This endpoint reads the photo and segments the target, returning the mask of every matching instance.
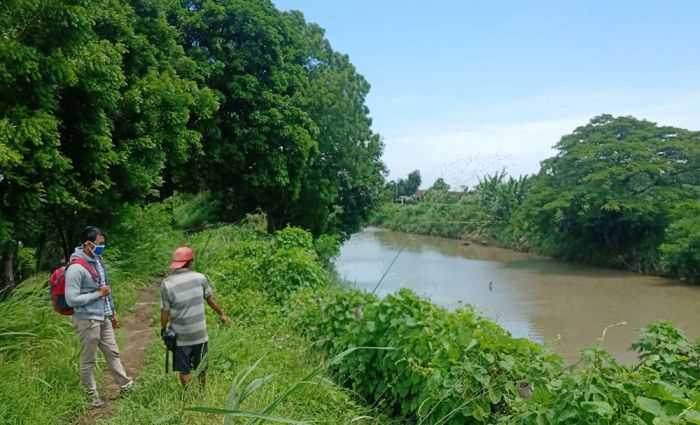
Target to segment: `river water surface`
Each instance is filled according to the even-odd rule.
[[[576,361],[582,348],[597,345],[604,329],[611,324],[626,322],[607,331],[603,347],[624,363],[633,363],[636,357],[628,348],[637,340],[636,329],[663,318],[684,330],[691,340],[700,336],[700,287],[685,285],[677,281],[561,262],[548,258],[499,248],[479,246],[462,246],[457,240],[426,236],[415,236],[381,229],[369,228],[354,236],[343,245],[335,265],[341,277],[363,289],[372,291],[400,249],[404,247],[376,292],[382,296],[407,286],[442,306],[454,309],[460,301],[476,306],[481,313],[493,319],[517,337],[524,337],[547,345],[569,363]]]

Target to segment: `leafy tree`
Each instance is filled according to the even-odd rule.
[[[286,16],[293,22],[295,30],[301,31],[305,46],[306,68],[309,79],[309,115],[320,130],[317,137],[319,152],[314,156],[312,165],[305,170],[299,199],[292,206],[292,222],[312,231],[316,235],[323,233],[336,233],[346,236],[359,230],[368,219],[371,210],[378,200],[383,183],[384,166],[381,160],[383,146],[378,135],[372,132],[365,99],[370,87],[367,81],[359,75],[347,56],[334,51],[324,36],[324,30],[315,24],[307,24],[300,12],[292,12]]]
[[[230,0],[210,1],[171,2],[170,20],[182,31],[181,42],[202,71],[206,84],[221,98],[221,108],[211,119],[203,120],[198,128],[206,134],[203,143],[204,154],[194,165],[198,178],[180,181],[182,190],[198,191],[205,187],[223,201],[228,219],[237,219],[249,212],[259,210],[266,212],[270,231],[288,224],[300,225],[316,234],[333,233],[347,234],[359,229],[379,195],[384,167],[380,159],[383,147],[379,137],[371,131],[365,100],[370,85],[356,71],[346,56],[333,51],[321,28],[307,23],[300,12],[281,13],[267,0],[244,2]]]
[[[439,177],[430,188],[430,190],[442,192],[446,192],[450,190],[450,185],[446,183],[442,177]]]
[[[120,200],[130,202],[137,202],[157,195],[160,189],[165,197],[172,195],[174,188],[173,178],[182,178],[182,172],[174,175],[173,170],[185,168],[190,158],[202,153],[201,134],[190,127],[199,120],[209,118],[218,106],[213,92],[204,86],[193,60],[185,56],[183,48],[177,44],[176,31],[166,20],[164,7],[161,1],[130,0],[127,5],[113,0],[109,8],[102,9],[102,21],[97,23],[97,30],[101,36],[126,47],[122,60],[126,83],[114,122],[113,141],[117,150],[126,153],[121,161],[111,170]],[[119,14],[126,24],[119,25]]]
[[[421,175],[419,170],[415,170],[408,174],[405,186],[405,192],[406,196],[412,195],[418,190],[420,186],[422,181],[421,179]]]
[[[90,90],[80,87],[69,87],[63,97],[63,103],[57,113],[63,124],[64,155],[70,158],[82,179],[71,188],[71,193],[82,193],[83,208],[64,208],[64,212],[55,221],[64,238],[64,248],[67,252],[71,247],[70,236],[83,224],[78,216],[98,214],[103,224],[108,225],[117,214],[122,203],[140,203],[157,196],[164,183],[165,170],[184,164],[192,154],[200,150],[200,133],[190,129],[190,121],[210,116],[217,106],[212,92],[206,88],[200,89],[195,81],[198,77],[195,64],[176,43],[176,30],[166,22],[164,6],[159,2],[132,0],[126,3],[113,0],[91,12],[93,34],[101,43],[119,47],[118,61],[122,84],[111,93],[104,84],[97,84]],[[111,103],[101,111],[95,111],[94,101],[107,93]],[[95,121],[101,125],[96,128],[84,124]]]
[[[388,191],[392,191],[395,197],[402,196],[413,196],[420,186],[421,182],[421,176],[419,170],[415,170],[408,174],[408,179],[399,179],[395,181],[393,180],[385,184],[385,189]]]
[[[700,203],[696,201],[688,201],[675,208],[672,215],[673,219],[666,232],[666,240],[660,247],[662,267],[666,273],[684,278],[696,283],[700,280]]]
[[[4,177],[0,185],[0,238],[3,248],[4,280],[11,290],[13,282],[13,257],[20,241],[32,240],[48,219],[47,208],[58,205],[75,205],[78,201],[69,186],[81,176],[71,172],[74,168],[73,161],[64,154],[61,132],[66,128],[57,114],[61,107],[64,91],[73,87],[96,94],[92,107],[97,121],[86,121],[80,124],[84,131],[93,135],[109,129],[104,120],[104,109],[113,105],[114,94],[123,83],[123,77],[119,71],[119,47],[97,41],[91,29],[90,11],[81,4],[69,2],[53,2],[15,1],[7,4],[0,15],[0,80],[0,162]],[[104,148],[104,138],[89,140],[91,149]],[[105,154],[93,167],[98,170],[113,159]]]
[[[270,228],[274,229],[286,223],[290,217],[290,205],[299,198],[305,172],[318,152],[317,127],[307,112],[309,100],[306,94],[309,82],[304,65],[306,60],[299,33],[292,30],[290,21],[268,1],[205,0],[171,4],[170,20],[182,32],[180,41],[189,56],[195,60],[204,77],[205,84],[215,91],[220,100],[220,108],[210,119],[202,121],[198,127],[205,135],[202,142],[205,155],[186,171],[193,181],[189,188],[195,191],[205,185],[227,203],[231,218],[241,218],[244,213],[260,208],[267,214]]]
[[[61,2],[16,0],[8,3],[0,15],[0,97],[0,153],[4,178],[0,184],[0,233],[6,282],[12,283],[12,256],[21,242],[42,248],[47,241],[58,238],[66,257],[71,248],[75,231],[88,221],[108,223],[123,202],[141,202],[157,193],[166,164],[185,161],[187,152],[197,145],[200,136],[188,128],[190,119],[198,115],[207,116],[216,106],[212,94],[191,80],[195,67],[175,41],[175,30],[167,25],[160,3],[135,0],[127,3],[114,0],[103,3],[71,1]]]
[[[431,187],[426,190],[422,197],[422,200],[427,201],[438,203],[449,202],[456,200],[456,198],[450,194],[450,186],[446,183],[442,177],[439,177],[434,183]]]
[[[614,117],[610,115],[602,115],[592,119],[588,125],[577,128],[572,134],[564,136],[556,146],[559,151],[557,155],[544,161],[529,198],[524,213],[532,231],[542,243],[555,253],[569,258],[597,256],[600,261],[641,270],[655,269],[658,247],[663,240],[669,220],[669,207],[695,193],[688,188],[697,186],[700,182],[700,133],[672,127],[661,127],[651,122],[630,117]]]

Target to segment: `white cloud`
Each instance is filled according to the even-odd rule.
[[[551,147],[564,135],[585,124],[594,116],[604,113],[616,115],[630,115],[668,125],[692,129],[700,129],[700,93],[684,93],[680,94],[607,91],[595,93],[558,93],[514,100],[500,105],[472,105],[445,115],[437,122],[418,122],[403,131],[384,133],[385,145],[384,160],[390,170],[390,178],[404,178],[411,170],[420,169],[423,179],[423,187],[429,187],[439,176],[456,188],[463,185],[473,186],[479,177],[496,171],[503,167],[513,176],[538,172],[540,161],[556,153]]]
[[[404,177],[414,169],[420,169],[423,177],[423,186],[427,187],[439,177],[445,178],[448,183],[456,188],[462,185],[472,186],[480,176],[494,172],[504,167],[512,175],[533,173],[539,171],[539,161],[553,155],[555,151],[551,147],[565,134],[587,119],[576,118],[575,119],[555,120],[497,125],[492,124],[458,127],[403,135],[386,142],[384,160],[390,166],[391,178]]]

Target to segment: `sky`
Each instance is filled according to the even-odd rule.
[[[359,0],[272,0],[280,10],[300,9],[308,21],[321,25],[335,50],[346,54],[372,87],[366,101],[373,121],[373,130],[381,135],[385,144],[383,159],[389,170],[388,179],[403,178],[414,169],[420,170],[426,188],[441,176],[453,187],[474,186],[479,176],[504,168],[513,176],[538,172],[540,161],[557,153],[553,147],[561,137],[600,114],[630,115],[662,124],[700,131],[700,1],[663,1],[579,0],[575,1]]]

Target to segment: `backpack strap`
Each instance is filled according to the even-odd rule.
[[[88,265],[86,260],[82,258],[75,258],[77,259],[72,259],[66,267],[66,268],[71,265],[74,264],[79,264],[88,271],[95,282],[99,283],[100,279],[95,268],[89,265]]]

